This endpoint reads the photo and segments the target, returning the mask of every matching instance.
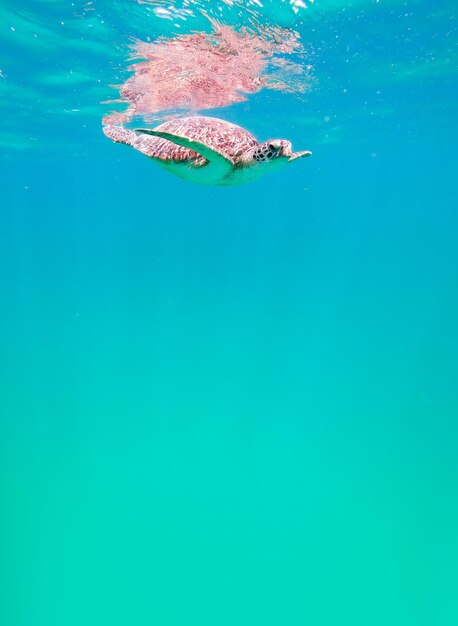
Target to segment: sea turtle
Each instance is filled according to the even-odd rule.
[[[293,152],[290,141],[275,139],[259,143],[253,135],[241,127],[217,118],[198,116],[191,116],[168,121],[153,129],[141,128],[134,131],[115,125],[107,125],[103,127],[104,134],[116,142],[127,144],[151,158],[159,165],[174,174],[189,181],[210,185],[234,185],[249,181],[299,158],[311,155],[310,151]]]

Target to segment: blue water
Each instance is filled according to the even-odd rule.
[[[130,39],[174,33],[177,26],[151,12],[151,2],[9,1],[0,5],[0,120],[0,464],[1,494],[0,623],[6,626],[89,626],[94,625],[237,626],[451,626],[458,623],[458,500],[458,373],[457,14],[455,1],[318,1],[295,14],[288,3],[270,2],[260,11],[266,20],[300,30],[316,82],[305,98],[265,90],[244,102],[212,113],[244,126],[260,138],[288,137],[296,149],[312,149],[313,156],[249,185],[230,188],[194,186],[159,169],[137,151],[110,142],[101,133],[101,119],[116,92],[109,86],[126,80]],[[180,23],[181,33],[205,27],[197,14]],[[225,21],[237,26],[244,16],[225,6]]]

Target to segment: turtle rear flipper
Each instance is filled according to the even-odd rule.
[[[134,132],[123,127],[124,126],[110,125],[104,125],[103,130],[104,134],[115,142],[130,145],[132,145],[136,138],[136,136]]]
[[[204,167],[210,176],[217,178],[221,178],[230,173],[234,166],[233,162],[217,151],[202,143],[176,134],[149,129],[135,129],[135,132],[150,135],[161,138],[194,151],[203,156],[209,163]]]

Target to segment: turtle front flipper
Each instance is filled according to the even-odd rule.
[[[134,132],[150,135],[161,138],[194,151],[203,156],[208,162],[205,168],[210,176],[215,179],[222,178],[231,172],[234,166],[233,162],[217,151],[202,143],[176,134],[149,129],[144,129],[138,128]]]
[[[293,153],[289,159],[290,162],[295,160],[301,158],[307,157],[312,155],[312,153],[311,151],[303,150],[305,151],[301,151]]]

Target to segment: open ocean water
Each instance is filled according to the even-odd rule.
[[[261,139],[283,136],[314,155],[246,186],[228,188],[196,186],[163,172],[135,150],[111,142],[101,133],[101,119],[111,108],[101,102],[117,96],[110,86],[126,80],[130,40],[206,28],[198,6],[217,11],[219,2],[198,2],[184,20],[167,20],[158,8],[193,8],[185,2],[0,0],[0,547],[0,623],[5,626],[455,626],[458,622],[458,41],[456,0],[317,0],[313,5],[275,1],[255,7],[268,22],[299,30],[314,75],[311,90],[303,97],[266,89],[236,105],[209,112],[248,128]],[[238,27],[245,16],[225,4],[224,20]]]

